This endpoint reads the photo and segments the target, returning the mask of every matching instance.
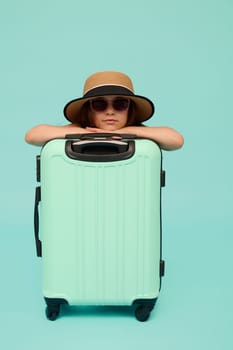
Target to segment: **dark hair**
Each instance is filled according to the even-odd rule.
[[[83,105],[80,112],[80,116],[79,121],[80,119],[80,125],[82,128],[89,127],[95,127],[95,125],[93,125],[91,118],[91,113],[89,101],[88,101],[83,104]],[[139,125],[141,125],[141,123],[137,122],[136,119],[136,106],[135,104],[131,99],[130,102],[128,113],[128,117],[126,126]]]
[[[91,122],[91,118],[89,105],[89,101],[88,101],[84,103],[80,111],[80,115],[79,119],[80,121],[80,126],[83,128],[87,127],[91,127],[93,126]]]

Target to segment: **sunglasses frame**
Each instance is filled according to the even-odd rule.
[[[100,98],[96,98],[89,101],[92,111],[97,112],[105,112],[109,106],[110,104],[115,111],[120,112],[127,111],[125,110],[129,109],[130,104],[130,100],[129,98],[121,97],[116,97],[110,101],[103,97],[98,97]],[[119,108],[121,109],[115,108],[114,103],[117,100],[123,100],[128,102],[128,105],[124,108]],[[106,104],[105,108],[99,110],[93,107],[93,102],[96,101],[100,101],[104,101]]]

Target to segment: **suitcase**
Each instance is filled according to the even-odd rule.
[[[37,179],[40,184],[36,189],[34,219],[34,226],[37,255],[42,257],[42,274],[43,296],[47,305],[45,314],[49,320],[54,320],[58,317],[61,305],[130,306],[134,312],[136,319],[140,321],[147,321],[158,297],[161,285],[161,278],[164,274],[164,262],[161,255],[162,236],[161,221],[161,188],[165,182],[165,173],[162,169],[162,153],[160,148],[154,141],[137,138],[131,135],[107,134],[86,134],[84,135],[67,135],[66,139],[54,139],[44,145],[37,159]]]

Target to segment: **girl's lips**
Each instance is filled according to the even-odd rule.
[[[108,124],[113,124],[117,122],[117,120],[116,119],[108,118],[109,119],[105,119],[104,122]]]

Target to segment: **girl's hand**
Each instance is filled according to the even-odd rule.
[[[102,129],[93,127],[87,127],[84,129],[91,133],[116,133],[119,131],[112,130],[114,131]]]
[[[111,130],[101,129],[93,127],[88,127],[84,128],[89,132],[96,133],[130,133],[134,134],[138,130],[137,127],[125,127],[121,129]]]
[[[87,127],[84,129],[91,133],[99,133],[106,132],[106,130],[99,129],[94,127]]]

